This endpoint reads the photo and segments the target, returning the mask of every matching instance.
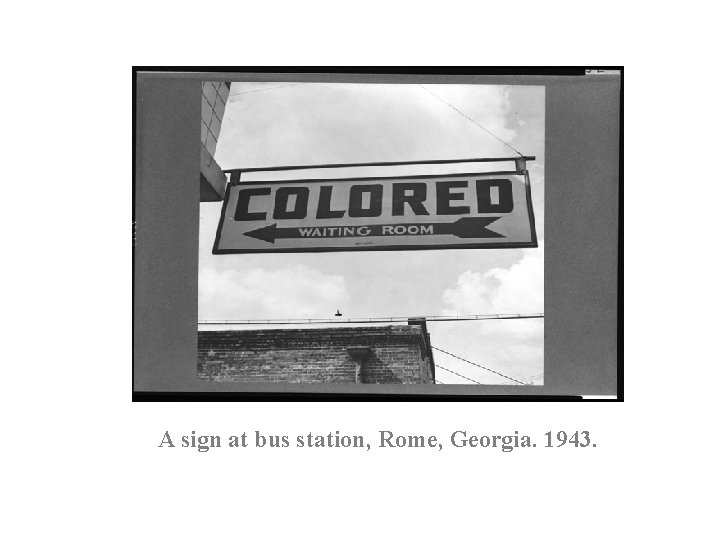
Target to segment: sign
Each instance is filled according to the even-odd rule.
[[[244,182],[232,183],[227,187],[213,251],[217,254],[279,252],[305,252],[382,250],[537,247],[528,174],[464,173],[460,174],[341,179]]]

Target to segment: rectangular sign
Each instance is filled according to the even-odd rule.
[[[213,250],[214,254],[281,252],[315,252],[336,251],[537,247],[528,174],[463,173],[459,174],[345,179],[241,182],[227,186]]]

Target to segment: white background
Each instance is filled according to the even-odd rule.
[[[577,2],[492,4],[450,2],[428,4],[305,2],[252,8],[236,3],[33,4],[6,8],[2,36],[5,64],[2,89],[5,106],[4,290],[2,536],[8,538],[186,538],[367,537],[702,538],[716,535],[717,431],[715,392],[718,380],[715,309],[718,303],[714,236],[718,180],[713,159],[717,138],[716,73],[707,62],[715,37],[714,19],[699,2],[684,3],[685,11],[654,5],[651,12],[614,1],[583,10]],[[474,65],[485,64],[588,64],[626,64],[625,264],[625,403],[531,403],[195,404],[131,403],[131,274],[130,269],[131,65],[364,64]],[[548,429],[590,430],[598,448],[501,452],[494,450],[338,452],[226,450],[203,453],[157,448],[164,431],[226,434],[257,429],[270,433],[336,430],[368,434],[383,428],[406,432],[446,434],[460,428],[479,433],[542,433]],[[685,198],[694,183],[702,183],[703,198]]]

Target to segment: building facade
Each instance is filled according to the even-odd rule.
[[[219,201],[223,199],[226,177],[214,159],[216,147],[227,102],[229,98],[230,82],[220,82],[204,81],[202,83],[200,136],[201,140],[200,154],[201,162],[200,195],[200,202],[206,202]]]
[[[355,327],[304,329],[232,331],[202,331],[198,333],[198,377],[203,380],[219,382],[351,383],[356,384],[434,384],[435,369],[429,335],[423,323],[377,327]]]

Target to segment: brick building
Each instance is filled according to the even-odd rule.
[[[198,331],[198,375],[200,379],[219,382],[272,382],[327,383],[406,384],[434,384],[434,363],[429,336],[424,323],[404,325],[307,329],[226,331]]]

